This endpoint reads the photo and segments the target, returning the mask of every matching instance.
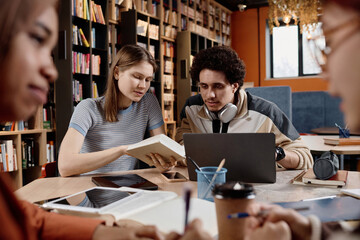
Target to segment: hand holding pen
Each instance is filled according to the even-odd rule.
[[[246,213],[248,216],[243,215],[243,217],[253,216],[252,220],[253,220],[251,228],[255,229],[263,227],[266,223],[275,223],[283,221],[290,227],[294,239],[307,239],[311,233],[311,226],[310,219],[303,216],[296,211],[305,211],[310,209],[307,207],[303,207],[295,209],[286,209],[278,205],[272,205],[260,203],[254,203],[248,209]]]

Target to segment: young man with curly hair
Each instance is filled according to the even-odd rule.
[[[183,133],[247,133],[251,132],[258,133],[274,133],[276,138],[276,155],[277,165],[289,169],[304,169],[311,168],[313,164],[313,160],[310,151],[302,141],[299,134],[291,122],[286,116],[275,104],[250,94],[241,89],[246,72],[244,63],[233,49],[223,46],[218,46],[200,51],[195,57],[191,69],[191,75],[192,79],[199,83],[200,90],[200,94],[190,97],[186,102],[180,114],[181,121],[180,126],[177,130],[176,141],[183,143]]]

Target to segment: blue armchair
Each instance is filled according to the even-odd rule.
[[[291,122],[292,120],[292,99],[291,88],[288,86],[275,86],[273,87],[260,87],[246,88],[245,90],[250,93],[256,96],[257,96],[274,103],[282,110],[289,119]]]

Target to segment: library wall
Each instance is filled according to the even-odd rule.
[[[304,91],[327,91],[327,82],[318,77],[303,77],[280,79],[266,79],[266,73],[265,24],[268,17],[268,7],[262,7],[258,9],[250,9],[243,12],[237,11],[232,14],[231,30],[232,32],[232,47],[236,50],[239,55],[245,62],[247,69],[247,73],[245,81],[250,82],[254,82],[254,86],[283,86],[285,85],[290,86],[293,92]]]
[[[231,19],[232,23],[231,27],[232,35],[232,45],[233,49],[237,52],[239,56],[245,63],[247,72],[246,71],[245,82],[253,82],[255,87],[260,85],[259,76],[259,38],[257,28],[258,30],[258,13],[257,9],[250,9],[244,12],[237,11],[233,13]]]

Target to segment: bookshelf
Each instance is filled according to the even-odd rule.
[[[160,26],[161,38],[161,46],[160,51],[161,55],[160,64],[161,86],[161,92],[163,101],[161,102],[162,112],[164,118],[165,126],[165,131],[168,136],[174,139],[176,132],[176,122],[175,117],[177,113],[175,108],[176,100],[175,83],[176,85],[176,36],[179,29],[178,26],[178,0],[163,0],[159,3],[161,4],[160,15],[161,22]]]
[[[108,36],[109,32],[108,1],[102,0],[72,0],[72,1],[62,1],[59,17],[59,39],[57,47],[55,51],[55,62],[59,72],[59,77],[56,84],[56,111],[62,113],[56,115],[57,128],[56,131],[56,149],[59,149],[62,140],[67,130],[74,108],[82,99],[101,96],[105,91],[108,74],[109,58],[109,41]]]
[[[178,29],[177,24],[177,1],[150,1],[146,3],[148,7],[145,12],[143,1],[136,1],[136,9],[142,10],[129,10],[121,13],[121,20],[120,24],[121,34],[120,39],[121,45],[130,44],[138,44],[151,52],[155,58],[159,66],[159,70],[155,75],[154,81],[152,82],[151,89],[157,97],[161,106],[165,124],[165,130],[168,136],[175,138],[176,122],[174,118],[175,95],[174,91],[176,71],[175,67],[176,63],[175,49],[176,45],[175,40]]]
[[[158,65],[160,65],[161,54],[160,51],[160,18],[154,15],[145,12],[134,10],[128,10],[130,11],[121,12],[121,18],[120,27],[121,31],[120,42],[121,45],[132,44],[136,44],[148,50],[154,57]],[[151,83],[150,91],[154,93],[160,103],[162,102],[161,75],[160,77],[159,71],[157,71],[153,80]]]
[[[0,147],[3,143],[4,145],[0,148],[2,153],[6,153],[1,157],[2,161],[2,169],[5,166],[7,174],[9,174],[13,181],[15,189],[17,189],[41,176],[41,166],[47,162],[47,143],[50,141],[54,142],[55,127],[55,123],[51,122],[52,129],[44,129],[43,114],[44,110],[40,106],[32,118],[25,123],[26,129],[21,131],[23,123],[17,122],[13,122],[14,126],[12,131],[0,131]],[[13,146],[13,155],[9,150],[9,146]],[[26,143],[32,144],[32,146],[27,147]],[[32,157],[32,162],[26,161]],[[7,145],[6,144],[9,140],[13,141]],[[3,157],[7,152],[7,159]],[[7,161],[5,165],[3,161]],[[12,166],[9,165],[13,162]]]
[[[230,46],[231,44],[230,21],[232,12],[214,0],[180,0],[180,12],[179,21],[181,24],[181,31],[190,31],[217,42],[221,45],[225,45]]]

